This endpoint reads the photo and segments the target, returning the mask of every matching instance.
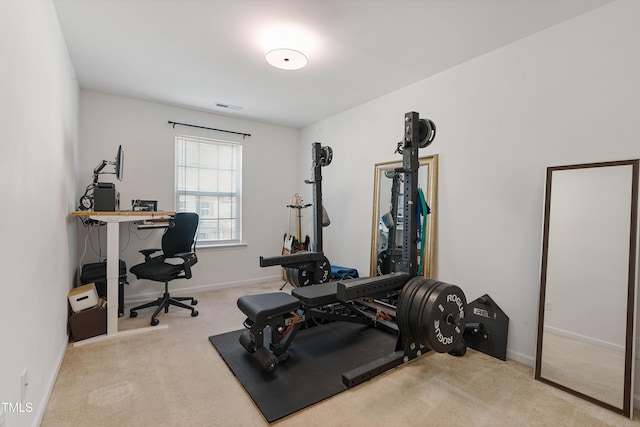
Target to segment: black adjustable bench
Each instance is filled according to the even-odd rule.
[[[310,308],[322,306],[339,302],[337,295],[338,282],[328,282],[299,288],[294,288],[290,293],[306,306]]]
[[[248,317],[243,324],[247,330],[240,335],[239,340],[243,347],[250,353],[254,354],[260,365],[268,372],[272,372],[289,356],[286,352],[297,332],[305,319],[305,313],[298,309],[318,307],[338,302],[337,297],[337,282],[328,282],[326,283],[294,289],[292,295],[282,292],[277,292],[242,296],[237,301],[238,308]],[[265,332],[267,336],[265,341]]]
[[[367,297],[379,295],[383,295],[389,291],[401,288],[408,280],[410,276],[402,272],[397,272],[381,276],[359,278],[323,283],[306,287],[294,288],[290,293],[300,300],[306,307],[313,308],[341,302],[351,301],[363,297]]]
[[[276,292],[242,296],[237,301],[238,308],[247,316],[244,325],[247,330],[240,335],[239,341],[248,352],[254,354],[261,366],[268,372],[273,372],[288,356],[286,351],[305,320],[315,318],[333,321],[344,321],[371,324],[372,320],[352,307],[348,302],[364,297],[384,294],[390,290],[401,288],[409,277],[406,273],[393,273],[385,276],[344,280],[335,282],[328,282],[293,289],[291,295],[283,292]]]

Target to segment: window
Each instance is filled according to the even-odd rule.
[[[235,243],[240,243],[242,237],[241,232],[241,180],[242,146],[238,143],[194,137],[176,136],[176,212],[196,212],[200,215],[197,240],[199,246]]]

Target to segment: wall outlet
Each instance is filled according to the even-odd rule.
[[[28,385],[28,369],[25,367],[21,375],[21,402],[25,404]]]
[[[545,310],[548,311],[552,311],[552,301],[546,301],[545,304]]]

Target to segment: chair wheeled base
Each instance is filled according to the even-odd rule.
[[[198,311],[194,308],[180,301],[191,301],[191,305],[197,305],[197,300],[192,297],[171,297],[168,291],[168,282],[165,282],[165,291],[162,297],[160,297],[156,300],[130,309],[130,317],[137,317],[137,311],[143,309],[156,306],[158,306],[151,317],[151,326],[155,326],[159,324],[159,320],[157,318],[158,314],[163,310],[167,314],[171,305],[191,310],[191,316],[194,317],[198,316]]]

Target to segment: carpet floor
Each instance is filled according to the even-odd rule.
[[[282,282],[271,282],[258,285],[218,289],[197,294],[199,317],[192,318],[186,310],[173,309],[158,319],[169,328],[78,347],[69,345],[41,424],[46,427],[95,426],[264,426],[269,425],[247,392],[209,341],[207,337],[241,329],[244,316],[236,307],[237,297],[248,294],[277,291]],[[272,423],[278,426],[398,426],[640,426],[640,420],[632,421],[533,379],[533,368],[510,360],[505,362],[470,349],[465,356],[459,358],[431,352],[360,385],[342,392]],[[120,318],[120,330],[148,326],[150,312],[141,311],[138,318]],[[314,387],[301,377],[304,387]]]

